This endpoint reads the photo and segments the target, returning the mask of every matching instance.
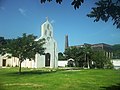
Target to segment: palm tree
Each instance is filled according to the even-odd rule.
[[[92,52],[91,46],[89,45],[84,45],[83,50],[84,55],[84,59],[87,65],[88,70],[90,67],[90,59]]]

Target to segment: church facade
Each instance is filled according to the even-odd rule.
[[[48,18],[41,26],[41,35],[38,39],[34,40],[37,41],[41,39],[45,39],[45,44],[43,46],[45,49],[46,47],[45,51],[45,55],[36,54],[35,56],[35,60],[30,60],[28,59],[23,61],[21,66],[23,67],[34,68],[41,68],[45,67],[52,68],[57,68],[58,66],[58,52],[57,43],[54,38],[53,35],[53,28],[51,24],[48,20]],[[19,66],[19,59],[15,57],[9,58],[7,58],[7,54],[3,56],[0,55],[0,67],[5,67],[7,66],[12,67]]]

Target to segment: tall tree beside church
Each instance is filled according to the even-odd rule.
[[[120,0],[99,0],[96,2],[95,3],[96,6],[92,8],[92,11],[88,14],[86,15],[91,18],[95,18],[94,22],[97,22],[101,20],[105,22],[106,22],[110,19],[114,20],[113,21],[113,25],[117,25],[115,26],[120,29]],[[80,8],[80,7],[85,0],[72,0],[72,2],[70,1],[72,6],[73,6],[75,10]],[[50,2],[53,0],[40,0],[41,3],[45,3],[46,1]],[[61,4],[63,0],[56,0],[56,3]]]
[[[5,41],[4,37],[0,37],[0,54],[3,55],[5,54],[5,50],[6,40]]]
[[[45,54],[44,53],[45,48],[42,47],[44,43],[45,43],[43,39],[38,41],[35,41],[36,37],[36,36],[31,35],[33,34],[29,35],[23,34],[23,36],[21,37],[16,38],[18,39],[11,39],[9,43],[7,45],[7,49],[6,47],[7,53],[9,53],[14,57],[20,58],[19,59],[19,73],[21,73],[21,64],[24,60],[28,59],[32,60],[33,59],[34,61],[35,57],[35,54],[38,53],[41,55],[41,54]]]

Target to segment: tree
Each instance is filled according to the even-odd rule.
[[[113,68],[113,66],[109,58],[108,58],[104,55],[104,51],[102,50],[98,50],[100,51],[94,51],[94,53],[92,54],[93,68]]]
[[[79,47],[73,47],[75,46],[71,47],[70,47],[66,49],[64,53],[67,59],[70,59],[71,58],[75,60],[75,64],[78,68],[79,65],[79,67],[83,67],[85,62],[84,57],[84,55],[83,48]]]
[[[75,47],[68,47],[65,51],[64,53],[66,58],[67,59],[71,59],[69,58],[75,59],[76,58],[76,54],[77,48]]]
[[[5,41],[4,37],[0,37],[0,54],[3,55],[5,54],[5,50],[6,40]]]
[[[101,0],[95,3],[97,7],[93,7],[91,12],[89,12],[91,13],[86,15],[91,18],[95,18],[94,22],[98,22],[100,19],[105,22],[106,22],[111,18],[113,21],[113,25],[116,25],[118,29],[119,27],[120,29],[120,0]]]
[[[73,0],[71,3],[71,5],[73,5],[75,9],[80,7],[81,5],[84,1],[85,0]],[[53,0],[40,0],[41,3],[45,3],[46,1],[51,2]],[[56,0],[56,3],[61,4],[62,2],[62,0]]]
[[[88,69],[90,68],[90,64],[92,61],[91,60],[91,56],[93,52],[90,45],[85,44],[83,48],[84,56],[85,61]]]
[[[77,47],[73,46],[66,49],[64,53],[65,53],[66,58],[69,59],[71,58],[75,60],[76,67],[77,66],[81,67],[85,68],[83,67],[92,68],[113,68],[113,66],[109,58],[105,56],[104,50],[93,50],[90,45],[86,44],[85,45],[81,47]]]
[[[113,58],[118,59],[120,59],[120,44],[116,44],[112,46],[113,54]]]
[[[33,34],[29,35],[23,34],[23,36],[21,37],[16,38],[18,39],[13,39],[9,40],[9,42],[7,44],[7,48],[6,49],[7,53],[11,54],[14,58],[15,57],[19,58],[19,73],[21,73],[21,63],[25,60],[27,59],[32,60],[33,59],[34,61],[35,57],[35,54],[38,53],[41,55],[41,54],[45,54],[44,53],[45,48],[42,47],[44,43],[45,43],[43,39],[39,40],[40,41],[35,41],[36,37],[36,36],[31,35]]]
[[[58,60],[66,60],[66,59],[62,52],[59,52],[58,55]]]
[[[113,21],[113,25],[116,25],[116,28],[120,28],[120,0],[100,0],[94,4],[96,4],[96,7],[93,7],[91,12],[88,14],[86,15],[91,18],[95,18],[94,22],[99,22],[97,21],[101,20],[105,22],[106,22],[110,19],[114,20]],[[80,7],[83,2],[84,4],[84,0],[74,0],[71,2],[71,6],[72,4],[75,10],[78,9],[80,8],[78,7]],[[40,0],[41,3],[45,3],[46,1],[50,2],[53,0]],[[56,0],[56,4],[57,3],[61,4],[62,2],[62,0]]]

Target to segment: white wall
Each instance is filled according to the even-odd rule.
[[[68,61],[58,61],[58,66],[61,67],[65,67],[67,65]]]
[[[6,54],[3,56],[0,55],[0,67],[2,67],[3,61],[4,58],[6,61],[6,65],[4,66],[8,66],[12,67],[13,66],[14,67],[19,65],[19,59],[14,57],[9,58],[6,56],[10,54]]]
[[[113,64],[115,69],[120,69],[120,59],[113,59],[111,60]]]
[[[2,67],[2,56],[0,54],[0,67]]]

